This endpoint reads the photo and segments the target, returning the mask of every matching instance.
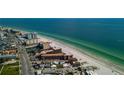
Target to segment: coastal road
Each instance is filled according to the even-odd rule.
[[[24,47],[20,46],[18,47],[20,51],[19,54],[20,52],[20,58],[21,70],[21,74],[24,75],[33,75],[33,71],[31,70],[31,66],[30,61],[28,57],[28,55]]]
[[[30,68],[32,68],[28,55],[26,50],[24,46],[23,48],[23,46],[19,44],[19,41],[16,37],[15,39],[18,50],[20,61],[21,69],[20,73],[21,72],[20,74],[25,75],[33,75],[34,74],[32,69]]]

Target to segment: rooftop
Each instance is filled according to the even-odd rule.
[[[7,58],[16,58],[16,55],[0,55],[0,59]]]
[[[40,56],[45,57],[43,56],[48,57],[50,57],[55,56],[53,57],[58,56],[64,56],[66,54],[64,53],[58,53],[56,54],[44,54]]]

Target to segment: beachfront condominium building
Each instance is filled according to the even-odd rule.
[[[27,39],[26,41],[26,45],[29,45],[38,44],[38,39]]]
[[[44,54],[37,57],[42,60],[48,60],[46,61],[51,60],[49,61],[54,60],[68,60],[73,59],[73,55],[67,55],[64,53],[58,53],[54,54]]]
[[[38,37],[37,38],[37,33],[35,32],[30,33],[26,34],[27,39],[37,39]]]
[[[27,37],[26,44],[28,45],[37,44],[38,42],[38,38],[36,33],[34,32],[26,34],[26,39]]]

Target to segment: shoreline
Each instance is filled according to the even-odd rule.
[[[38,39],[39,38],[44,41],[47,40],[45,41],[49,41],[53,43],[50,45],[60,48],[62,48],[63,52],[71,54],[75,55],[73,56],[75,57],[79,60],[83,62],[87,62],[88,64],[86,65],[91,65],[96,66],[100,69],[95,72],[101,75],[111,75],[118,74],[122,74],[124,73],[117,68],[115,68],[116,65],[109,63],[103,62],[105,61],[98,59],[100,58],[95,58],[89,55],[88,55],[85,53],[79,52],[81,51],[74,46],[71,46],[71,44],[68,44],[59,40],[57,40],[53,38],[42,35],[38,35]]]

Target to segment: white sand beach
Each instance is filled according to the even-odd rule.
[[[98,67],[98,70],[96,70],[96,74],[101,75],[113,75],[118,74],[122,74],[124,73],[120,71],[114,67],[106,64],[100,60],[95,59],[97,58],[90,57],[90,56],[83,53],[78,50],[72,46],[67,44],[63,42],[61,42],[52,38],[51,38],[44,36],[37,36],[39,37],[39,41],[46,41],[51,42],[51,46],[54,47],[58,48],[62,48],[62,51],[65,53],[69,54],[73,54],[73,56],[77,58],[80,62],[85,62],[89,63],[84,65],[87,66],[94,66]]]

